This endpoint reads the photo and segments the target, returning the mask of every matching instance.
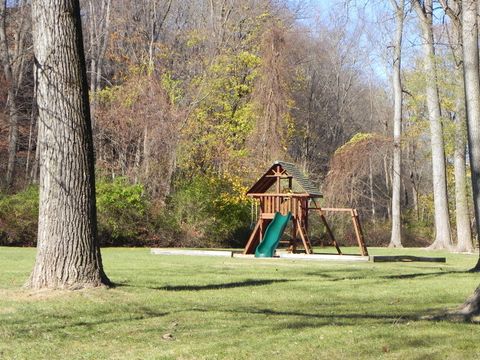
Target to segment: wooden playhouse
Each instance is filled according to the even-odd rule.
[[[335,246],[338,254],[342,254],[338,244],[325,217],[325,212],[343,212],[350,213],[361,255],[367,256],[368,252],[364,240],[362,230],[356,209],[348,208],[322,208],[318,205],[318,201],[322,196],[316,187],[294,164],[282,161],[275,161],[262,177],[248,190],[247,195],[256,203],[258,210],[258,219],[244,249],[244,254],[253,254],[256,248],[261,241],[269,223],[274,217],[276,212],[283,214],[291,213],[292,224],[288,250],[295,253],[300,245],[306,254],[313,254],[312,248],[308,234],[309,212],[314,211],[318,213],[333,246]]]

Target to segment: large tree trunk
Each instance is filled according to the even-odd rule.
[[[424,67],[426,79],[426,100],[430,125],[432,157],[432,170],[434,205],[435,227],[435,239],[430,248],[438,249],[451,248],[452,244],[451,238],[448,202],[445,158],[443,132],[441,120],[441,112],[437,84],[433,33],[432,24],[432,0],[425,0],[422,7],[418,0],[413,0],[413,5],[420,19],[424,56]]]
[[[472,239],[468,206],[468,200],[466,188],[466,168],[465,164],[466,152],[466,130],[464,92],[463,86],[459,88],[461,89],[457,95],[455,105],[455,140],[454,163],[455,187],[455,201],[456,219],[457,241],[456,250],[460,252],[472,252]],[[452,33],[449,41],[456,67],[456,78],[460,80],[463,76],[462,65],[463,61],[462,38],[461,4],[457,1],[439,0],[446,14],[450,17]]]
[[[456,229],[457,235],[457,240],[456,251],[461,252],[470,252],[473,250],[468,203],[466,177],[466,166],[465,162],[466,158],[466,134],[465,123],[463,104],[462,106],[463,98],[459,96],[457,100],[457,106],[455,122],[455,141],[454,164],[455,188]]]
[[[477,20],[478,6],[476,0],[463,0],[462,18],[463,22],[463,29],[462,29],[463,41],[464,86],[467,118],[467,127],[473,194],[477,234],[480,234],[480,162],[480,81],[479,68],[478,25]],[[460,312],[467,317],[480,314],[480,285],[471,297],[468,298],[461,308]],[[480,259],[473,270],[480,271]]]
[[[401,238],[401,148],[401,135],[402,113],[402,96],[401,73],[401,53],[404,13],[404,0],[400,0],[397,5],[397,1],[391,0],[395,10],[396,27],[395,44],[393,67],[393,76],[392,80],[393,84],[394,100],[393,135],[394,144],[393,153],[392,199],[391,210],[392,221],[391,238],[389,247],[402,247]]]
[[[465,100],[466,104],[468,141],[474,205],[477,234],[480,234],[480,85],[478,44],[477,1],[473,0],[464,0],[462,17],[463,19],[463,27],[462,31],[463,37],[463,53],[464,75]],[[480,270],[480,259],[476,265],[475,270]],[[477,301],[480,301],[480,297],[477,297]]]
[[[78,0],[33,0],[32,5],[33,39],[36,71],[38,75],[37,103],[39,118],[38,126],[40,153],[40,193],[38,239],[36,263],[27,286],[34,288],[67,288],[72,289],[110,284],[103,270],[97,237],[93,145],[85,61],[81,29],[80,10]]]
[[[468,204],[466,172],[466,138],[467,134],[466,130],[465,107],[465,98],[464,89],[460,87],[461,89],[456,99],[455,120],[455,140],[454,163],[455,189],[456,228],[457,236],[456,252],[470,252],[473,250],[472,237]],[[456,63],[456,78],[460,80],[463,76],[462,65],[463,61],[462,40],[462,26],[458,15],[452,22],[453,38],[452,43],[452,49]],[[451,17],[455,16],[452,13]]]

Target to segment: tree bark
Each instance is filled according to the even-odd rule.
[[[424,57],[424,67],[426,78],[426,100],[430,125],[432,156],[432,171],[434,203],[435,231],[435,239],[430,248],[435,249],[450,249],[452,245],[450,229],[450,224],[448,204],[447,184],[443,132],[441,120],[441,113],[437,82],[434,45],[434,39],[432,25],[432,10],[433,12],[432,0],[425,0],[422,7],[418,0],[411,0],[414,8],[420,19],[422,34]]]
[[[391,236],[389,247],[402,247],[401,237],[401,155],[401,137],[402,115],[402,96],[401,73],[401,51],[403,30],[404,10],[404,0],[397,1],[391,0],[395,10],[395,14],[396,28],[392,83],[393,83],[394,103],[393,130],[393,162],[392,193],[391,216],[392,221]]]
[[[466,168],[465,164],[466,152],[466,130],[464,93],[464,89],[460,86],[460,93],[457,95],[455,105],[455,139],[454,162],[455,190],[455,200],[456,220],[457,240],[456,251],[461,252],[471,252],[473,247],[468,206],[468,200],[466,188]],[[451,20],[451,26],[452,32],[449,41],[456,67],[456,78],[461,79],[463,76],[462,66],[463,62],[462,39],[461,4],[457,1],[440,0],[442,7]]]
[[[455,125],[455,140],[454,163],[455,189],[456,228],[457,236],[457,240],[456,251],[461,252],[472,252],[473,248],[468,205],[466,173],[466,126],[464,117],[463,99],[462,95],[457,97]]]
[[[376,219],[376,209],[375,204],[374,189],[373,182],[374,184],[373,175],[372,162],[370,158],[369,161],[369,185],[370,195],[371,215],[372,223],[375,223]]]
[[[69,289],[98,286],[110,283],[103,270],[101,257],[97,239],[97,232],[93,146],[85,59],[83,45],[80,12],[78,0],[33,0],[32,5],[33,38],[36,72],[38,77],[37,96],[39,142],[40,152],[40,193],[38,234],[36,262],[27,286],[36,289],[44,288]]]
[[[462,118],[456,120],[455,125],[455,157],[454,161],[455,181],[455,204],[457,228],[457,245],[456,250],[460,252],[473,252],[472,233],[470,226],[470,217],[468,209],[467,184],[465,173],[465,154],[466,150],[465,137],[465,126]]]
[[[478,8],[477,1],[473,0],[464,0],[462,6],[462,16],[463,24],[462,28],[463,46],[463,57],[464,79],[465,97],[467,120],[467,127],[469,151],[475,218],[475,222],[477,234],[480,234],[480,88],[478,34],[477,12]],[[480,258],[473,270],[480,271]],[[477,295],[477,301],[480,301],[480,297]]]

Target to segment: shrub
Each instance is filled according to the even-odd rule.
[[[38,222],[38,186],[29,186],[23,191],[13,195],[0,195],[0,245],[27,246],[33,246],[36,242]]]
[[[102,246],[178,246],[182,234],[174,216],[166,207],[148,198],[142,184],[130,184],[126,178],[119,177],[112,181],[101,179],[97,182],[96,190],[99,239]]]
[[[117,178],[113,181],[102,178],[97,181],[96,191],[99,240],[102,246],[215,246],[223,245],[234,246],[243,245],[243,241],[248,235],[248,227],[250,219],[250,211],[248,202],[242,195],[244,191],[235,181],[225,178],[206,178],[198,176],[189,181],[182,181],[176,192],[166,206],[150,200],[144,191],[143,184],[130,184],[126,178]],[[14,195],[0,195],[0,245],[35,246],[38,223],[38,186],[32,186]]]
[[[98,230],[100,240],[103,245],[116,245],[135,244],[148,230],[147,224],[149,204],[144,194],[144,190],[142,184],[129,184],[126,178],[119,177],[112,181],[101,179],[97,182],[96,188],[97,204]]]
[[[189,180],[182,180],[177,185],[177,190],[173,195],[170,206],[177,222],[184,232],[185,238],[181,245],[210,247],[217,246],[235,246],[243,243],[244,238],[248,235],[248,227],[250,220],[249,202],[243,196],[244,189],[234,180],[223,177],[210,177],[198,175]]]

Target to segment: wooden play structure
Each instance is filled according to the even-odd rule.
[[[257,246],[262,241],[265,230],[277,212],[285,215],[290,212],[292,224],[291,229],[291,237],[288,250],[293,253],[297,251],[297,247],[301,244],[306,254],[313,254],[312,247],[308,235],[308,220],[310,210],[318,213],[328,236],[339,255],[343,254],[325,217],[326,212],[343,212],[349,214],[351,217],[361,255],[368,256],[367,248],[365,244],[362,230],[357,210],[352,208],[321,208],[317,202],[322,196],[313,183],[298,170],[294,164],[282,161],[276,161],[260,179],[248,190],[247,194],[256,204],[259,210],[257,222],[248,240],[244,250],[245,255],[254,253]]]

